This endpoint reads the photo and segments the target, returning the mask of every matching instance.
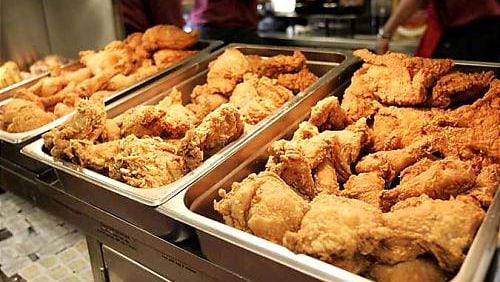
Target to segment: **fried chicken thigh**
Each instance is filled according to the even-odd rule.
[[[245,77],[245,81],[237,85],[232,94],[229,100],[230,103],[237,107],[244,121],[249,124],[254,125],[278,109],[285,103],[293,98],[293,93],[284,87],[279,85],[274,81],[266,77],[259,78],[255,76]]]
[[[370,64],[366,72],[362,75],[362,79],[366,82],[371,92],[376,96],[378,100],[387,105],[417,105],[425,102],[427,98],[427,91],[432,85],[435,80],[446,73],[453,67],[454,63],[452,60],[442,59],[428,59],[416,57],[407,57],[406,55],[398,53],[390,53],[383,55],[374,55],[366,49],[353,51],[353,54],[363,59],[366,63]]]
[[[304,90],[318,80],[318,77],[306,68],[305,68],[296,73],[290,73],[280,74],[277,78],[277,82],[291,91],[296,94]]]
[[[465,199],[435,200],[424,195],[418,198],[412,198],[399,203],[392,208],[391,212],[383,214],[384,225],[392,230],[392,234],[388,238],[398,239],[399,243],[407,242],[417,243],[421,247],[423,252],[429,252],[437,259],[440,267],[451,272],[457,270],[465,257],[464,253],[466,249],[471,243],[477,230],[483,219],[485,214],[483,210],[474,203]],[[398,251],[397,245],[392,246],[388,245],[383,245],[383,252]],[[385,254],[386,258],[397,258],[397,255],[393,256]],[[413,258],[421,253],[415,252]],[[391,259],[390,263],[395,263],[394,259]]]
[[[268,172],[263,172],[258,175],[253,174],[244,179],[241,183],[234,183],[228,193],[222,189],[218,191],[222,199],[214,203],[214,207],[223,217],[225,223],[241,230],[249,232],[278,244],[282,243],[283,235],[288,231],[294,231],[298,230],[301,221],[308,208],[308,203],[275,174]]]
[[[385,185],[385,181],[381,177],[375,173],[369,172],[371,173],[361,173],[357,175],[352,175],[344,185],[344,190],[341,191],[341,196],[353,199],[357,199],[367,203],[377,208],[378,209],[380,205],[380,194],[384,189]]]
[[[311,204],[309,211],[304,215],[299,230],[286,232],[282,242],[285,246],[295,252],[307,254],[355,273],[363,272],[369,265],[369,260],[364,256],[371,252],[377,245],[378,241],[387,231],[382,224],[382,214],[379,210],[364,202],[357,200],[344,198],[333,195],[320,195],[315,198]]]

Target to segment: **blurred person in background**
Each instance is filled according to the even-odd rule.
[[[428,14],[427,28],[421,40],[415,55],[423,57],[446,58],[466,60],[500,62],[500,56],[500,2],[496,0],[479,0],[475,1],[467,0],[401,0],[387,22],[379,33],[376,45],[376,51],[381,54],[388,51],[393,32],[415,12],[420,8],[425,6]]]
[[[143,32],[150,27],[160,24],[166,24],[175,25],[181,28],[184,26],[185,22],[182,13],[182,0],[121,0],[122,6],[121,6],[126,35],[135,32]]]
[[[257,8],[257,4],[258,0],[194,0],[193,6],[190,15],[190,20],[193,25],[193,29],[200,29],[200,39],[222,40],[226,43],[236,42],[260,44],[264,41],[258,37],[257,30],[258,19]]]

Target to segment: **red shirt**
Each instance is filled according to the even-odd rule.
[[[130,26],[136,31],[144,32],[149,27],[160,24],[168,24],[175,25],[182,28],[185,23],[182,14],[182,7],[181,0],[121,0],[122,7],[123,20],[125,24]]]
[[[190,18],[193,23],[198,25],[207,24],[217,27],[228,28],[237,28],[244,27],[256,29],[258,21],[257,8],[257,0],[195,0],[191,12]]]
[[[500,2],[496,0],[429,0],[427,8],[428,18],[427,29],[423,36],[419,46],[416,52],[416,56],[431,57],[440,40],[443,33],[448,29],[466,24],[478,19],[496,16],[500,16]]]

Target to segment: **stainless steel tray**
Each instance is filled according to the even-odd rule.
[[[265,128],[260,128],[255,137],[251,141],[240,145],[237,151],[216,166],[202,179],[161,206],[156,210],[174,219],[195,228],[198,235],[203,253],[208,259],[251,280],[271,280],[275,277],[288,281],[320,280],[329,281],[365,281],[367,279],[303,254],[295,254],[284,247],[224,224],[219,214],[213,210],[213,201],[220,198],[217,192],[219,188],[229,189],[233,182],[242,180],[251,173],[262,171],[267,160],[267,147],[275,140],[290,136],[298,126],[308,115],[312,106],[321,99],[329,95],[341,96],[354,70],[348,69],[332,79],[333,83],[328,84],[302,100],[268,124]],[[482,281],[485,275],[494,252],[500,223],[500,193],[497,194],[476,236],[465,260],[454,280],[459,281]],[[466,71],[494,70],[498,76],[499,64],[481,64],[470,62],[459,62],[457,68]]]
[[[29,131],[18,133],[9,133],[0,129],[0,156],[13,161],[33,171],[38,171],[48,168],[46,166],[28,159],[24,156],[20,154],[20,150],[25,146],[41,136],[41,134],[61,124],[70,116],[66,115],[50,123],[38,128]],[[111,103],[137,90],[145,85],[166,76],[170,74],[184,65],[191,63],[207,55],[223,43],[220,41],[200,41],[191,49],[199,50],[198,53],[152,75],[126,88],[114,92],[104,100],[107,104]],[[6,103],[14,95],[15,91],[22,87],[18,86],[1,95],[0,98],[0,106]],[[45,75],[28,84],[22,86],[23,87],[28,86],[35,83]],[[70,67],[74,68],[82,67],[77,63]]]
[[[254,135],[259,129],[264,127],[279,115],[279,111],[268,117],[244,135],[207,159],[201,166],[187,174],[177,181],[161,187],[149,189],[139,189],[120,182],[88,169],[83,169],[73,164],[56,160],[42,150],[43,140],[38,140],[22,149],[22,153],[36,160],[56,168],[63,187],[69,194],[77,194],[82,198],[101,207],[114,208],[120,199],[128,199],[142,205],[155,206],[160,205],[182,190],[188,187],[208,173],[216,165],[223,160],[225,156],[230,155],[243,143]],[[185,102],[189,101],[189,95],[194,86],[205,83],[209,63],[217,58],[225,50],[220,50],[192,64],[167,77],[163,78],[148,86],[112,104],[107,107],[108,117],[112,118],[132,107],[142,104],[155,104],[169,93],[174,86],[183,92]],[[298,95],[291,101],[282,107],[280,111],[285,111],[299,100],[314,93],[325,84],[330,83],[338,68],[344,68],[352,63],[352,56],[339,52],[330,52],[310,48],[301,50],[308,59],[308,68],[321,77],[316,83]],[[290,48],[244,45],[236,45],[227,46],[236,48],[245,54],[257,54],[263,56],[270,56],[278,54],[291,54],[295,48]],[[112,200],[108,201],[103,200],[102,194],[109,196]]]

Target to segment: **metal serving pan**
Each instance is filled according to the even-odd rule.
[[[66,115],[38,128],[29,131],[17,133],[9,133],[0,129],[0,156],[13,161],[29,169],[37,172],[46,169],[47,166],[27,158],[20,154],[20,150],[25,146],[41,136],[41,134],[57,126],[65,121],[69,115]],[[190,49],[199,50],[198,53],[152,75],[124,89],[113,92],[110,96],[106,97],[105,102],[110,103],[119,99],[133,92],[147,84],[152,82],[173,72],[182,66],[207,55],[223,43],[220,41],[200,41]],[[8,101],[21,86],[11,89],[0,96],[0,107]],[[22,86],[23,87],[29,86],[48,75],[45,75],[30,83]],[[77,63],[71,66],[76,69],[83,66]]]
[[[43,151],[43,140],[38,140],[22,149],[22,153],[36,160],[51,166],[57,169],[58,175],[65,191],[106,210],[125,214],[132,217],[141,210],[160,205],[176,194],[201,178],[210,171],[212,167],[229,155],[257,131],[275,118],[276,112],[265,119],[244,135],[207,159],[202,165],[175,182],[158,188],[144,189],[136,188],[88,169],[83,169],[71,163],[54,160],[50,155]],[[184,93],[184,102],[189,101],[189,95],[194,87],[205,82],[209,63],[216,59],[225,50],[220,50],[192,64],[167,77],[163,78],[148,86],[108,106],[107,113],[109,118],[115,117],[132,107],[143,104],[155,104],[168,94],[174,86]],[[283,106],[280,110],[284,111],[303,97],[307,97],[332,80],[337,72],[351,64],[353,60],[351,56],[345,53],[307,48],[301,50],[308,59],[307,63],[310,70],[321,77],[316,83],[296,96],[293,100]],[[245,54],[255,54],[263,56],[272,56],[278,54],[290,54],[297,48],[288,48],[234,44],[227,47],[236,48]]]
[[[295,254],[284,247],[253,235],[236,229],[224,224],[220,215],[212,209],[214,200],[220,199],[217,192],[219,188],[230,189],[232,183],[243,179],[251,173],[263,171],[268,155],[267,148],[274,140],[290,137],[298,126],[309,114],[311,108],[319,100],[329,95],[341,96],[354,70],[347,69],[333,79],[332,83],[325,84],[311,95],[303,99],[269,123],[267,127],[259,129],[252,141],[240,145],[237,151],[207,173],[203,179],[180,193],[157,209],[161,213],[196,229],[203,254],[210,260],[251,280],[273,280],[273,278],[289,281],[323,280],[328,281],[367,281],[367,279],[303,254]],[[500,193],[497,194],[476,236],[465,260],[454,281],[482,281],[487,271],[489,263],[495,250],[496,239],[500,223]],[[470,62],[459,62],[456,68],[465,71],[493,70],[498,74],[500,64],[481,64]]]

